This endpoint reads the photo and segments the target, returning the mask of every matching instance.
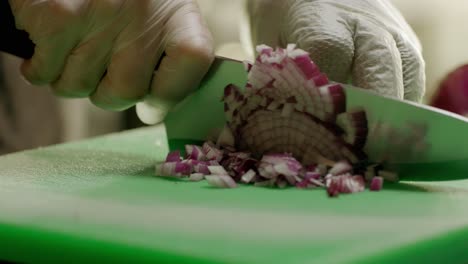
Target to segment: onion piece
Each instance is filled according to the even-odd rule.
[[[167,156],[165,161],[168,162],[180,162],[182,160],[181,157],[180,152],[179,150],[175,150],[175,151],[170,152]]]
[[[208,165],[203,163],[198,164],[194,165],[193,170],[196,173],[200,173],[204,175],[208,175],[210,174],[210,170],[208,169]]]
[[[189,178],[190,181],[202,181],[204,178],[204,174],[200,173],[192,173]]]
[[[214,143],[210,141],[206,141],[202,146],[202,150],[205,155],[207,159],[211,161],[214,160],[218,162],[222,160],[223,156],[223,151],[216,147]]]
[[[361,192],[365,190],[365,182],[362,176],[341,175],[339,176],[334,176],[330,177],[327,181],[327,191],[329,196],[333,197],[337,196],[341,193],[346,194],[352,193]]]
[[[186,163],[182,162],[162,162],[164,163],[157,164],[155,170],[156,175],[159,176],[171,176],[178,177],[184,175],[190,175],[192,169],[190,165]]]
[[[201,147],[196,145],[185,145],[186,155],[188,159],[199,160],[206,160],[206,158]]]
[[[158,176],[178,176],[176,172],[175,174],[175,167],[177,163],[178,162],[162,162],[164,163],[157,164],[155,168],[155,174]]]
[[[234,136],[232,133],[231,129],[226,125],[223,129],[218,138],[217,143],[218,146],[233,146],[235,145],[235,141]]]
[[[383,186],[384,180],[382,177],[374,177],[371,182],[370,185],[369,189],[372,191],[379,191],[381,190]]]
[[[208,166],[208,169],[212,175],[228,175],[228,174],[224,168],[225,167],[219,166]]]
[[[249,183],[255,178],[256,174],[257,173],[253,170],[251,170],[247,171],[243,176],[242,174],[241,181],[245,183]]]
[[[209,184],[215,187],[222,188],[236,188],[237,186],[236,182],[229,176],[227,175],[206,175],[205,178]]]

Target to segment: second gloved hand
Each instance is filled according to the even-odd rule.
[[[311,57],[318,65],[333,81],[345,83],[350,80],[357,86],[371,90],[383,95],[420,102],[423,97],[425,89],[425,67],[421,52],[421,47],[417,37],[401,15],[388,0],[384,0],[250,0],[248,4],[248,12],[250,20],[253,45],[264,44],[284,47],[290,42],[311,53]]]
[[[9,0],[18,27],[28,32],[36,47],[33,57],[22,65],[22,71],[27,80],[34,84],[50,84],[56,94],[68,97],[90,97],[93,103],[102,108],[113,110],[123,110],[146,98],[149,104],[166,107],[180,100],[195,88],[208,69],[213,59],[212,37],[203,21],[196,3],[192,0],[149,0],[145,1],[123,0],[110,1],[106,0]]]

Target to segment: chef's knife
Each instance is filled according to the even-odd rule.
[[[406,101],[398,100],[378,95],[368,91],[349,85],[345,85],[347,109],[362,107],[366,112],[368,120],[369,134],[365,149],[371,161],[378,162],[385,162],[389,168],[399,173],[401,179],[417,181],[434,181],[464,179],[468,178],[468,120],[464,117],[431,107]],[[169,140],[204,140],[214,129],[222,127],[225,122],[224,115],[224,106],[221,100],[224,87],[231,83],[241,87],[245,85],[247,76],[242,62],[218,57],[197,91],[171,111],[166,118],[165,123]]]
[[[368,117],[369,135],[365,149],[371,161],[385,162],[393,169],[397,171],[404,180],[420,180],[424,181],[451,180],[468,178],[468,142],[465,138],[468,134],[468,119],[461,116],[427,106],[385,97],[345,84],[348,109],[356,107],[361,107],[365,109]],[[224,126],[224,108],[221,98],[225,86],[232,84],[242,87],[246,82],[247,75],[241,62],[225,58],[217,57],[210,70],[200,85],[199,89],[174,108],[165,119],[168,140],[204,140],[211,132]],[[24,32],[14,29],[14,23],[10,23],[11,27],[8,32],[12,38],[6,38],[1,41],[0,49],[7,52],[26,59],[32,57],[34,45]]]

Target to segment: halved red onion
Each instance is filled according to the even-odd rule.
[[[227,175],[206,175],[205,178],[209,184],[215,187],[222,188],[236,188],[237,186],[236,182],[229,176]]]
[[[251,151],[257,155],[262,155],[268,153],[291,153],[305,165],[319,163],[320,156],[330,160],[347,160],[351,162],[359,161],[362,156],[361,146],[352,140],[343,139],[342,130],[335,122],[336,116],[346,111],[346,98],[343,87],[339,84],[330,84],[326,76],[319,71],[317,67],[310,59],[307,52],[297,49],[295,45],[290,45],[285,49],[276,49],[263,45],[258,47],[259,56],[250,69],[248,76],[249,89],[244,93],[237,87],[230,85],[225,89],[224,101],[227,109],[226,115],[229,126],[237,138],[236,146]]]
[[[372,191],[379,191],[381,190],[383,186],[384,180],[382,177],[375,177],[373,178],[372,178],[369,189]]]

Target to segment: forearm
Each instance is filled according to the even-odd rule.
[[[27,33],[23,31],[16,29],[14,18],[12,14],[10,6],[8,1],[2,0],[0,3],[0,51],[1,51],[24,58],[30,58],[32,55],[34,50],[34,46],[30,40]]]

